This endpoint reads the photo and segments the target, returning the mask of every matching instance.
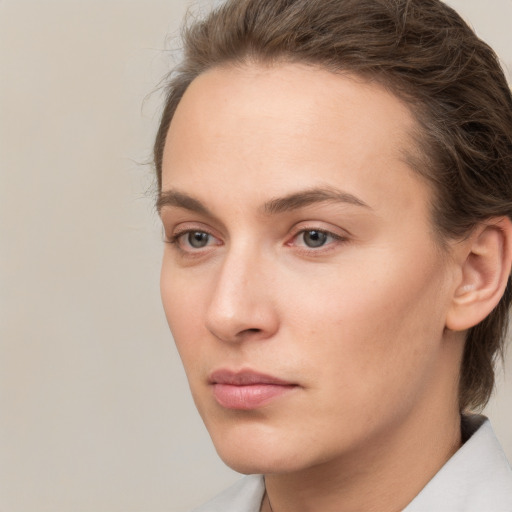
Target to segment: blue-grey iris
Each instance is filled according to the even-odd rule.
[[[189,232],[188,235],[188,243],[189,243],[191,247],[198,248],[202,248],[206,246],[208,244],[209,236],[208,234],[204,232],[200,232],[196,231],[197,232]]]
[[[308,247],[313,248],[320,247],[324,245],[327,239],[328,235],[321,231],[314,230],[304,231],[303,238],[304,242]]]

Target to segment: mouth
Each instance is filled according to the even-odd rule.
[[[223,369],[215,371],[210,375],[209,383],[212,387],[214,397],[218,404],[227,409],[248,410],[252,410],[261,407],[282,396],[291,392],[299,387],[298,385],[272,376],[263,374],[249,370],[235,372]]]

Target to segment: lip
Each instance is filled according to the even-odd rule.
[[[209,378],[209,382],[212,387],[215,400],[223,407],[228,409],[247,410],[253,410],[268,404],[270,402],[296,389],[299,385],[268,375],[250,370],[234,371],[223,369],[212,372]]]

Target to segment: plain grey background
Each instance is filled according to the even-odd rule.
[[[158,285],[161,245],[160,231],[151,200],[152,174],[148,164],[162,97],[150,94],[171,64],[179,22],[191,1],[173,0],[0,0],[0,510],[11,512],[183,512],[211,496],[238,477],[218,460],[189,396],[188,387],[161,309]],[[508,71],[512,70],[512,0],[450,0],[501,56]],[[509,379],[500,378],[498,393],[487,410],[511,459],[512,455],[512,352],[508,353]],[[195,2],[196,10],[208,7],[209,1]]]

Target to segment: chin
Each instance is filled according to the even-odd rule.
[[[261,425],[245,425],[241,423],[233,425],[229,428],[209,429],[216,451],[225,464],[237,472],[244,474],[260,474],[287,473],[301,470],[314,464],[313,461],[305,460],[308,458],[304,448],[304,443],[294,439],[289,433],[279,432]]]
[[[308,466],[297,461],[295,456],[287,457],[284,453],[268,452],[262,449],[258,450],[248,450],[244,453],[237,453],[232,450],[227,450],[217,449],[217,453],[225,464],[236,472],[248,475],[251,474],[278,474],[289,473],[303,469]]]

